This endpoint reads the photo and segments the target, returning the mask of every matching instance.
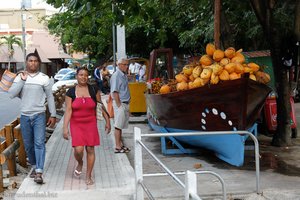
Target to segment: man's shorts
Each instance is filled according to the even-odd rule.
[[[116,103],[117,102],[113,101],[114,115],[114,127],[120,129],[124,129],[128,128],[129,120],[129,104],[122,103],[120,107],[117,107]]]

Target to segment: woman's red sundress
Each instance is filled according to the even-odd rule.
[[[72,140],[72,146],[95,146],[100,145],[100,140],[97,126],[96,111],[96,104],[92,98],[90,97],[76,97],[74,101],[72,103],[72,113],[70,121],[70,128]]]

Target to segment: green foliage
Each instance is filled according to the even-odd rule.
[[[89,54],[90,58],[95,58],[100,57],[107,54],[108,50],[112,45],[111,38],[112,16],[111,11],[108,4],[100,4],[105,7],[102,9],[97,9],[96,5],[96,1],[90,2],[72,0],[70,1],[65,1],[64,4],[68,9],[55,15],[50,19],[48,23],[48,27],[51,33],[61,37],[61,43],[64,45],[68,43],[72,43],[72,50],[77,51],[81,51]],[[110,26],[110,29],[106,28]]]
[[[214,41],[214,1],[210,0],[122,0],[110,1],[106,0],[47,0],[47,2],[58,8],[62,6],[62,11],[54,16],[48,23],[49,30],[53,33],[61,37],[62,44],[71,43],[74,50],[87,52],[93,58],[108,57],[112,56],[112,23],[125,25],[126,35],[126,46],[127,52],[131,55],[149,56],[150,51],[154,48],[165,47],[173,48],[175,53],[202,52],[206,43]],[[230,0],[222,2],[221,29],[221,39],[224,49],[229,45],[246,50],[268,49],[269,47],[264,38],[262,29],[248,1]],[[282,24],[283,32],[287,32],[291,30],[290,24],[293,23],[293,8],[290,3],[292,0],[277,3],[276,16],[276,22]],[[114,3],[114,10],[112,13],[112,3]]]
[[[8,69],[10,69],[10,62],[13,57],[14,53],[14,47],[13,47],[15,44],[21,48],[22,50],[23,48],[23,46],[20,38],[16,37],[16,35],[10,35],[6,36],[3,36],[0,38],[4,41],[0,43],[0,45],[6,44],[8,49],[8,59],[9,57]]]
[[[21,48],[23,49],[22,42],[20,38],[18,37],[15,36],[17,35],[10,35],[6,36],[3,36],[0,38],[4,40],[0,45],[5,44],[9,47],[8,48],[9,52],[7,53],[10,53],[10,51],[14,51],[13,45],[15,44]]]

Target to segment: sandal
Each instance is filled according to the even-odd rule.
[[[74,171],[74,176],[78,178],[79,178],[82,172],[83,171],[78,171],[76,168]]]
[[[123,145],[121,148],[125,150],[127,152],[131,151],[131,149]]]
[[[93,185],[94,184],[94,180],[93,182],[92,178],[86,180],[86,185]]]
[[[74,176],[78,178],[79,178],[82,172],[82,168],[81,166],[81,171],[77,170],[79,165],[77,165],[74,171]]]
[[[43,180],[42,173],[36,173],[36,175],[34,179],[34,183],[35,182],[38,184],[43,184]]]
[[[36,174],[35,168],[34,170],[33,168],[29,176],[31,178],[35,178]]]
[[[114,154],[115,153],[127,153],[123,148],[117,149],[119,148],[115,148]]]

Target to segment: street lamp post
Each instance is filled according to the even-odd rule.
[[[26,14],[24,13],[25,7],[24,3],[22,3],[21,11],[22,27],[22,35],[23,45],[23,49],[24,63],[25,63],[26,60],[26,37],[25,26]],[[24,65],[24,69],[25,68],[25,64]]]
[[[114,40],[116,40],[115,36],[116,37],[115,33],[116,35],[115,30],[115,23],[113,19],[112,27],[112,31],[113,47],[113,63],[114,71],[116,71],[116,43],[115,45],[116,41]],[[112,11],[114,14],[114,3],[112,3]]]

